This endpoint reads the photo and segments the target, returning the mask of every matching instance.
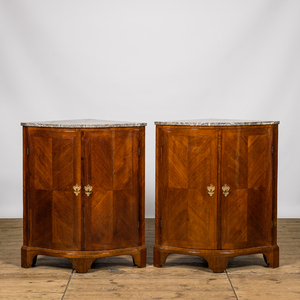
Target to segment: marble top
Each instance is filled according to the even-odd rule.
[[[223,119],[197,119],[193,120],[188,120],[166,121],[154,121],[155,125],[166,125],[187,126],[238,126],[257,125],[269,125],[278,124],[281,122],[277,121],[263,121],[245,120]]]
[[[21,126],[33,127],[50,127],[55,128],[53,127],[66,128],[94,128],[117,127],[134,127],[145,126],[148,124],[146,123],[138,123],[134,122],[118,121],[105,120],[89,119],[78,119],[76,120],[64,120],[50,121],[28,122],[23,122],[22,121]]]

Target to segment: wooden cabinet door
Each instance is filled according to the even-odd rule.
[[[260,128],[248,129],[247,128],[222,130],[222,165],[221,186],[227,184],[230,188],[227,198],[221,193],[221,245],[222,249],[235,249],[271,245],[272,237],[271,227],[272,217],[272,127],[261,127]]]
[[[93,187],[91,196],[84,195],[85,211],[85,250],[105,250],[138,246],[138,230],[139,198],[138,175],[138,155],[139,129],[104,129],[100,131],[88,130],[84,132],[84,185],[88,184]]]
[[[73,188],[75,184],[81,185],[81,170],[80,166],[81,162],[81,146],[80,133],[70,130],[57,130],[28,128],[27,141],[28,148],[27,153],[28,170],[26,174],[27,178],[27,214],[29,221],[28,246],[62,250],[80,250],[81,246],[81,193],[77,197],[74,193]]]
[[[161,213],[161,245],[166,246],[206,249],[217,249],[217,178],[217,164],[218,160],[217,149],[218,134],[216,130],[191,128],[164,127],[158,130],[159,137],[158,140],[159,146],[157,150],[159,154],[158,158],[159,162],[158,175],[158,196]],[[215,188],[214,194],[210,197],[207,188],[211,183]]]

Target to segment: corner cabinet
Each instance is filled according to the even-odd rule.
[[[145,226],[144,218],[145,158],[145,124],[95,120],[74,120],[68,121],[30,123],[22,123],[23,129],[23,183],[24,239],[21,254],[22,267],[34,266],[38,255],[65,257],[71,260],[74,269],[78,272],[87,272],[94,260],[101,257],[121,255],[132,255],[135,264],[140,267],[146,267]]]
[[[155,231],[154,264],[157,268],[163,266],[169,254],[176,253],[200,256],[207,260],[209,267],[215,272],[223,272],[227,267],[228,261],[235,256],[258,253],[262,253],[269,267],[279,267],[279,249],[277,245],[277,172],[278,122],[260,122],[209,120],[196,120],[194,121],[166,122],[156,122],[156,224]]]

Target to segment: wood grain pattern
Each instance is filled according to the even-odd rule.
[[[29,242],[29,246],[61,250],[65,249],[76,250],[80,250],[80,226],[81,196],[76,197],[73,191],[73,185],[78,182],[80,183],[80,156],[78,156],[80,149],[80,136],[78,132],[72,131],[65,132],[61,130],[55,131],[47,129],[28,129],[28,157],[29,177],[28,184]]]
[[[276,196],[277,174],[277,143],[277,125],[255,126],[202,127],[158,125],[156,129],[156,235],[154,251],[154,264],[162,267],[168,254],[173,253],[179,253],[197,255],[204,257],[209,261],[209,267],[216,272],[221,272],[226,268],[230,257],[252,253],[258,249],[262,254],[262,246],[268,249],[265,255],[271,266],[275,267],[279,266],[278,247],[276,243],[276,209]],[[211,184],[215,186],[214,195],[208,196],[207,187]],[[222,188],[225,184],[230,187],[228,196],[223,195]],[[231,251],[229,256],[225,256],[226,251]]]
[[[208,193],[207,188],[210,184],[217,185],[217,153],[216,132],[209,130],[203,130],[187,129],[183,130],[179,128],[174,129],[168,127],[164,130],[163,141],[163,149],[161,154],[164,158],[159,166],[158,174],[157,184],[160,185],[161,178],[168,173],[168,179],[164,185],[161,196],[161,211],[162,215],[161,220],[162,227],[161,236],[161,245],[210,249],[216,248],[217,239],[216,221],[217,207],[216,203],[217,199],[216,194],[211,197]]]
[[[91,131],[85,133],[85,170],[84,168],[85,180],[84,185],[90,184],[93,188],[92,194],[88,198],[85,194],[85,250],[92,250],[124,248],[138,246],[138,192],[138,129],[129,131],[121,130],[114,130],[112,135],[111,130]]]
[[[139,131],[139,157],[138,174],[139,204],[139,208],[138,206],[139,212],[138,218],[139,236],[139,246],[145,245],[145,127],[141,127]],[[143,255],[147,255],[147,253]]]
[[[144,214],[145,180],[145,127],[90,129],[81,129],[35,128],[27,127],[23,129],[24,189],[24,243],[22,249],[22,267],[35,266],[37,255],[41,254],[60,257],[68,257],[72,262],[75,269],[79,272],[87,272],[94,260],[99,257],[128,254],[132,256],[136,264],[140,267],[146,266],[145,230]],[[82,187],[78,196],[74,194],[73,187],[76,183]],[[92,186],[92,193],[88,196],[85,192],[86,185]]]
[[[255,247],[265,245],[271,245],[272,200],[272,137],[269,126],[255,129],[240,129],[224,131],[222,149],[223,149],[222,166],[222,184],[226,184],[230,186],[230,193],[228,197],[222,196],[221,207],[222,205],[222,235],[221,245],[222,249],[229,249]]]

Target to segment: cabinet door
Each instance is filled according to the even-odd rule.
[[[81,162],[80,139],[80,134],[74,131],[28,128],[27,170],[26,175],[28,179],[27,184],[27,214],[29,218],[29,234],[28,245],[30,246],[61,250],[80,250],[81,244],[81,236],[80,232],[81,220],[81,195],[75,196],[73,189],[74,184],[80,185],[81,179],[81,173],[80,166]]]
[[[93,250],[125,248],[138,246],[138,218],[139,198],[138,175],[138,149],[139,129],[106,129],[94,131],[92,130],[84,132],[84,184],[92,186],[92,194],[89,196],[85,195],[85,250]]]
[[[218,131],[207,129],[168,127],[163,127],[160,132],[160,136],[158,140],[161,148],[156,150],[161,153],[158,157],[158,191],[159,209],[161,212],[161,245],[168,246],[208,249],[217,249],[217,243],[217,144]],[[212,184],[215,188],[214,194],[210,196],[207,189]]]
[[[221,209],[222,213],[221,218],[221,245],[222,249],[232,249],[271,245],[272,237],[271,227],[272,217],[272,128],[268,127],[262,127],[251,129],[233,129],[223,130],[222,139],[222,173],[221,186],[227,184],[230,188],[227,198],[222,192],[221,201]]]

